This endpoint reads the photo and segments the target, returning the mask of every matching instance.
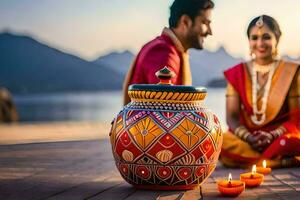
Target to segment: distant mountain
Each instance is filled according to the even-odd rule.
[[[219,78],[215,78],[209,81],[208,82],[206,85],[208,87],[217,88],[221,88],[226,87],[227,83],[226,79],[224,78],[226,77],[221,77]]]
[[[223,71],[228,68],[242,61],[242,59],[231,57],[222,46],[215,52],[211,52],[207,50],[200,51],[196,50],[190,50],[190,61],[193,79],[193,85],[197,86],[202,85],[206,85],[213,79],[220,79],[223,75]],[[109,67],[125,76],[131,63],[134,58],[134,54],[128,51],[125,51],[120,53],[112,52],[104,56],[99,57],[97,60],[93,61],[94,63]]]
[[[0,33],[0,86],[7,87],[12,93],[42,93],[68,91],[74,91],[117,90],[121,89],[122,83],[130,65],[131,65],[135,55],[129,51],[119,52],[114,52],[101,56],[94,61],[89,62],[75,56],[56,49],[37,41],[31,37],[27,36],[21,36],[5,32],[7,33]],[[242,58],[235,58],[228,53],[222,46],[217,51],[213,52],[206,50],[199,51],[197,50],[190,50],[190,61],[193,79],[193,85],[198,86],[200,85],[205,86],[219,87],[224,86],[223,71],[228,68],[242,61]],[[300,58],[292,58],[284,56],[285,59],[300,62]]]
[[[112,52],[108,54],[101,56],[92,63],[108,67],[113,70],[125,76],[127,72],[129,67],[133,61],[135,55],[131,52],[127,50],[123,52]]]
[[[225,87],[226,83],[223,75],[223,71],[245,60],[241,58],[236,58],[232,56],[227,52],[225,48],[221,46],[218,50],[214,51],[202,50],[202,51],[191,49],[190,52],[190,62],[192,74],[193,82],[194,87],[195,86],[220,87]],[[108,67],[113,70],[125,76],[126,73],[133,60],[135,55],[129,51],[125,51],[123,52],[112,52],[106,55],[100,57],[93,62],[97,64]],[[288,56],[283,56],[283,59],[300,63],[300,57],[296,58],[292,58]]]
[[[285,56],[281,57],[285,60],[299,63],[300,65],[300,57],[293,57],[293,58],[287,55],[283,55]]]
[[[235,58],[229,54],[227,52],[224,48],[225,47],[220,47],[217,51],[213,52],[206,50],[198,51],[200,50],[193,50],[195,49],[190,50],[190,62],[192,74],[193,81],[193,85],[198,86],[202,85],[203,86],[207,86],[210,81],[219,79],[223,77],[223,71],[237,64],[243,60],[240,58]]]
[[[39,42],[28,36],[20,36],[9,33],[1,33],[0,38],[0,86],[4,86],[14,93],[41,93],[67,91],[87,91],[102,90],[121,89],[123,75],[111,69],[104,66],[100,67],[93,63],[84,60],[80,58],[63,52]]]

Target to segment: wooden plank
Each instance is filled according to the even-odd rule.
[[[191,190],[186,191],[180,199],[182,200],[197,199],[202,199],[200,200],[204,199],[203,191],[202,188],[197,188],[199,189]],[[207,186],[211,187],[210,185]]]
[[[155,199],[160,200],[168,200],[181,199],[185,192],[186,191],[163,191],[161,192],[160,192],[158,197]]]
[[[56,176],[52,178],[48,176],[44,177],[34,177],[36,182],[35,186],[30,188],[26,190],[23,190],[12,196],[13,197],[17,199],[21,197],[25,198],[26,199],[40,199],[47,198],[61,194],[77,186],[94,179],[97,178],[97,172],[100,171],[96,168],[92,168],[92,167],[87,170],[84,170],[87,172],[82,172],[81,174],[77,174],[77,171],[73,174],[64,174]],[[108,168],[110,168],[112,163],[108,163],[108,165],[109,166],[105,167],[109,173]],[[98,165],[99,167],[103,167],[103,165]],[[105,162],[104,165],[106,164]]]
[[[53,145],[52,143],[48,144],[42,144],[32,145],[32,153],[26,152],[26,158],[18,161],[22,163],[27,162],[27,167],[31,165],[34,169],[36,162],[44,164],[49,161],[43,158],[49,155],[57,156],[54,160],[52,156],[52,158],[49,165],[46,165],[45,170],[23,179],[4,182],[0,187],[0,191],[5,194],[10,194],[12,198],[24,197],[32,198],[33,192],[38,199],[39,195],[45,196],[49,196],[72,187],[81,183],[95,178],[95,174],[99,173],[98,167],[104,164],[109,165],[106,167],[115,169],[110,150],[107,140],[103,144],[99,141],[97,142],[83,142],[61,143]],[[15,157],[19,157],[23,150],[28,148],[26,145],[17,145],[12,147]],[[40,154],[40,149],[44,149],[44,153]],[[65,149],[69,149],[69,151],[60,151]],[[0,156],[5,157],[4,152]],[[19,165],[21,169],[23,166]]]
[[[300,179],[300,172],[299,168],[291,168],[291,170],[289,170],[290,173],[295,176],[299,179]]]
[[[171,199],[185,199],[192,200],[201,198],[200,190],[178,191],[163,191],[137,190],[123,180],[115,166],[112,155],[109,140],[104,140],[100,141],[62,142],[52,143],[17,145],[10,145],[0,146],[0,199],[89,199],[155,199],[166,200]],[[281,199],[299,199],[300,173],[300,168],[291,168],[285,169],[273,170],[272,175],[265,176],[265,180],[262,186],[251,189],[247,188],[240,196],[233,199],[270,199],[274,200]],[[229,169],[218,165],[214,172],[202,185],[203,198],[206,200],[215,199],[232,199],[220,196],[217,187],[216,181],[227,179],[229,173],[232,173],[234,179],[239,179],[239,174],[249,170],[237,169]]]
[[[129,200],[151,200],[156,199],[160,196],[160,192],[162,195],[163,191],[153,190],[144,190],[138,189],[140,190],[136,190],[134,193],[130,194],[127,198],[124,199]]]
[[[100,200],[109,199],[113,200],[125,199],[137,190],[127,183],[123,181],[120,181],[120,184],[116,185],[114,186],[116,187],[111,187],[108,189],[100,192],[86,199],[93,200]]]
[[[106,170],[108,171],[102,173],[100,176],[95,179],[91,181],[82,183],[83,184],[75,185],[74,187],[66,189],[65,191],[62,191],[50,197],[49,199],[62,199],[62,200],[66,199],[70,199],[74,200],[79,199],[85,199],[90,198],[97,195],[98,194],[118,185],[122,183],[124,181],[123,180],[119,174],[115,171],[110,171]]]
[[[282,173],[278,173],[271,176],[281,184],[279,184],[269,188],[272,192],[277,194],[282,199],[290,199],[288,200],[295,199],[299,199],[300,198],[299,185],[300,181],[297,177],[292,175],[286,170]]]
[[[292,188],[298,192],[300,192],[300,179],[292,173],[284,173],[286,174],[281,174],[275,175],[276,179],[280,180],[283,183],[287,185]]]

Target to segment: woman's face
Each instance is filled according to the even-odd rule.
[[[255,54],[255,58],[257,59],[261,59],[265,60],[268,59],[272,59],[273,56],[276,49],[277,43],[275,35],[269,28],[267,25],[263,25],[260,29],[258,26],[254,26],[250,31],[249,39],[249,43],[251,51]]]

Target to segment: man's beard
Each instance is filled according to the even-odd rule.
[[[190,42],[190,44],[191,48],[198,49],[198,50],[202,50],[203,48],[203,44],[201,44],[200,39],[198,35],[199,34],[191,33],[188,38],[188,39]]]

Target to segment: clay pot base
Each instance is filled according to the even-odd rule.
[[[133,185],[134,187],[138,189],[153,190],[190,190],[197,189],[201,186],[198,184],[192,184],[188,185],[176,185],[172,186],[158,185]]]

